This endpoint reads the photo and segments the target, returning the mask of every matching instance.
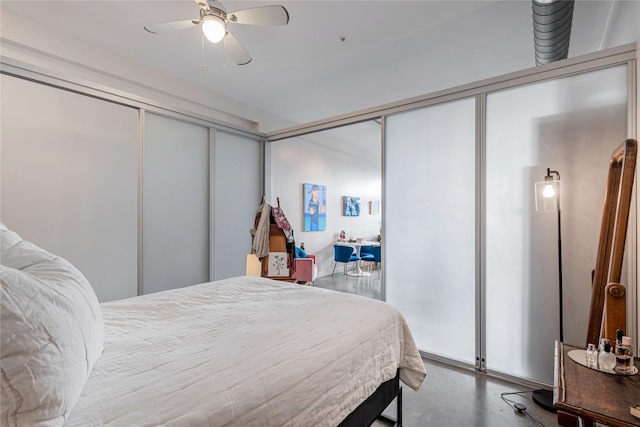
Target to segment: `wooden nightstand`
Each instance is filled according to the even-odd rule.
[[[584,348],[556,342],[555,349],[554,378],[554,407],[558,409],[558,423],[564,426],[576,426],[581,425],[587,427],[595,426],[595,421],[613,427],[621,427],[640,426],[640,420],[630,415],[630,407],[640,404],[640,375],[626,376],[607,374],[581,365],[571,360],[567,353],[572,350]],[[640,360],[636,357],[635,362],[636,367],[640,366]]]

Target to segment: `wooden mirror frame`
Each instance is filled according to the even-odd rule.
[[[604,204],[596,263],[593,279],[592,295],[587,334],[587,343],[598,344],[603,333],[603,317],[605,313],[606,286],[611,283],[619,284],[621,276],[623,259],[634,178],[637,153],[637,141],[633,139],[627,139],[613,151],[610,160]],[[621,308],[623,312],[627,308],[623,303]],[[611,340],[616,337],[604,336]],[[615,330],[616,325],[609,325]]]

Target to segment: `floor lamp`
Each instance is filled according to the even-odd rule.
[[[558,171],[553,171],[547,168],[547,173],[543,181],[535,183],[536,206],[536,211],[557,211],[558,251],[558,265],[559,315],[559,340],[563,343],[563,320],[562,269],[561,220],[560,195],[560,175]],[[549,411],[558,412],[553,406],[553,392],[545,389],[539,389],[532,392],[532,398],[536,404]]]

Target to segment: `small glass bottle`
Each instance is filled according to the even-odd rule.
[[[603,352],[606,344],[610,344],[610,341],[606,338],[601,338],[598,350],[600,351],[598,352]]]
[[[587,367],[594,369],[597,369],[597,352],[596,348],[594,344],[588,344],[588,346],[586,352],[586,361]]]
[[[616,332],[616,338],[615,347],[621,345],[621,341],[624,334],[622,329],[617,329]]]
[[[633,349],[631,343],[631,338],[627,336],[623,336],[620,345],[616,347],[615,352],[616,362],[615,371],[622,373],[630,373],[632,369],[633,365]]]
[[[609,371],[613,371],[616,365],[616,359],[615,355],[611,351],[611,346],[607,339],[607,341],[604,345],[603,350],[599,352],[598,357],[598,366],[599,370]]]

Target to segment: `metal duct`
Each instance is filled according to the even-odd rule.
[[[574,0],[532,0],[533,22],[536,66],[567,58],[568,54],[574,4]]]

